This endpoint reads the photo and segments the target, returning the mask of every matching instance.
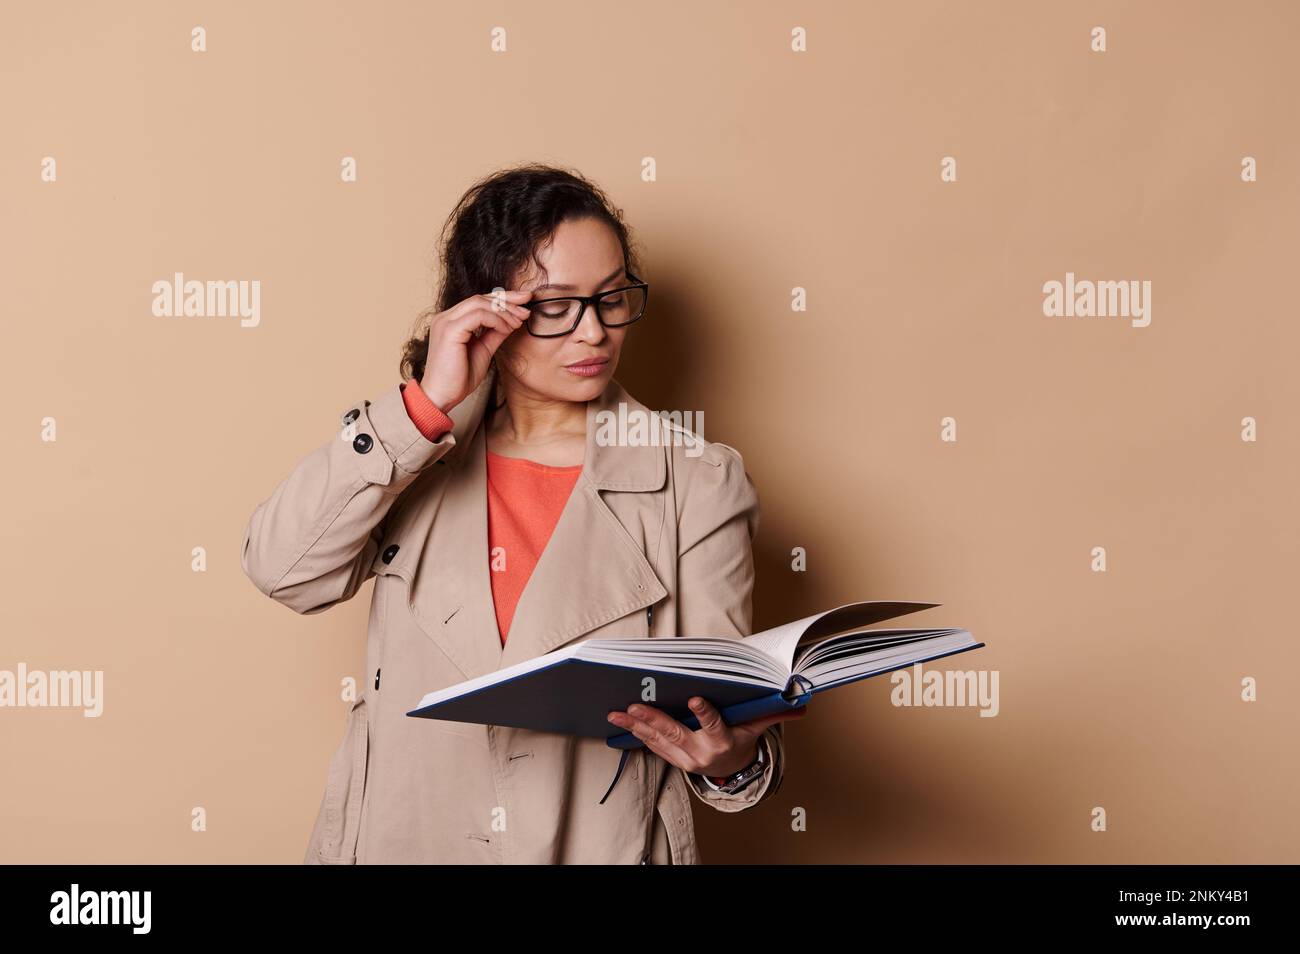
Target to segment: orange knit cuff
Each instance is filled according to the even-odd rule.
[[[409,417],[426,439],[432,442],[454,428],[454,421],[429,399],[415,379],[411,379],[402,384],[402,394],[405,407]]]

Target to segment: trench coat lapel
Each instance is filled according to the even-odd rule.
[[[452,468],[440,505],[430,508],[411,591],[411,607],[422,628],[469,680],[549,652],[609,622],[647,606],[669,595],[643,552],[601,495],[660,491],[666,480],[665,448],[652,444],[612,445],[598,439],[602,410],[618,415],[620,402],[649,414],[612,378],[602,394],[587,403],[587,431],[583,468],[552,533],[519,598],[504,649],[501,644],[492,594],[488,542],[485,411],[495,392],[495,372],[452,415],[457,446],[446,458]]]

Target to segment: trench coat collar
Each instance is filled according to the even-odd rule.
[[[617,427],[620,416],[647,415],[653,413],[629,394],[617,380],[611,377],[604,391],[587,403],[586,442],[582,477],[599,489],[635,492],[660,490],[666,480],[666,460],[662,446],[646,443],[621,446],[609,445],[600,440],[601,421],[610,421]],[[456,446],[447,456],[448,463],[459,468],[469,461],[472,451],[477,457],[477,449],[472,446],[495,396],[496,371],[494,366],[482,383],[450,413]]]
[[[456,446],[445,456],[451,469],[441,506],[423,508],[428,514],[424,527],[413,526],[409,534],[420,556],[409,580],[411,607],[423,630],[469,679],[542,655],[612,621],[645,608],[669,595],[642,550],[604,499],[603,493],[650,493],[664,488],[667,474],[665,447],[656,443],[609,443],[601,438],[602,412],[652,414],[612,377],[601,394],[587,403],[587,433],[583,467],[550,537],[519,598],[504,648],[501,644],[491,587],[487,504],[485,416],[496,390],[495,369],[467,399],[451,411]]]

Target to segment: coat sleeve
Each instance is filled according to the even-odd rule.
[[[344,411],[339,430],[329,441],[302,459],[253,513],[244,533],[241,561],[245,573],[262,593],[302,614],[318,613],[352,597],[370,576],[373,560],[383,540],[383,521],[399,495],[420,473],[455,447],[455,436],[450,430],[432,442],[423,435],[407,413],[400,383],[373,402],[364,399]]]
[[[726,444],[704,443],[698,456],[683,456],[679,466],[690,473],[685,483],[679,521],[678,593],[680,636],[746,636],[752,634],[752,597],[755,569],[752,545],[761,516],[756,488],[746,472],[741,454]],[[699,800],[721,812],[736,812],[749,809],[776,792],[782,780],[785,758],[783,723],[777,723],[764,731],[758,742],[766,745],[769,760],[763,775],[735,794],[727,795],[710,789],[698,774],[683,772],[689,789]]]

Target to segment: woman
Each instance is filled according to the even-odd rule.
[[[439,305],[404,351],[402,384],[345,412],[342,433],[302,460],[252,516],[245,535],[242,567],[262,592],[302,614],[317,613],[350,598],[374,575],[363,692],[350,710],[344,739],[331,760],[326,788],[305,861],[309,863],[699,863],[688,794],[721,812],[748,810],[779,787],[784,759],[781,721],[803,710],[727,727],[707,700],[694,699],[697,731],[650,705],[609,714],[610,735],[632,730],[645,744],[626,759],[600,739],[407,717],[424,694],[592,637],[705,635],[740,637],[751,632],[752,540],[759,519],[758,499],[738,453],[724,444],[661,440],[618,443],[596,438],[604,413],[650,414],[612,378],[630,325],[641,317],[647,296],[621,216],[599,189],[576,174],[539,164],[490,175],[466,192],[444,229]]]

